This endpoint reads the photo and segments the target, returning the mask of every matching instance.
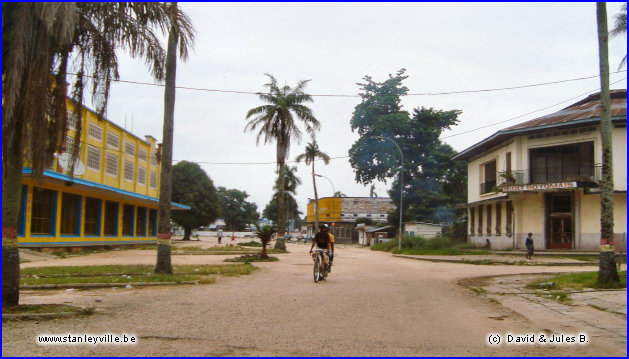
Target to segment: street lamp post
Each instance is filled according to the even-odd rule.
[[[400,170],[400,203],[399,207],[400,211],[399,227],[398,246],[398,250],[401,250],[402,235],[403,229],[403,224],[402,220],[403,208],[402,204],[403,202],[403,153],[401,149],[397,143],[393,140],[387,137],[380,136],[376,136],[373,138],[381,140],[386,140],[392,142],[400,152],[401,159]]]
[[[334,196],[335,191],[334,186],[332,182],[328,177],[318,174],[315,173],[314,175],[318,177],[320,177],[324,178],[329,181],[332,186],[333,192],[333,196],[331,197],[335,197]]]

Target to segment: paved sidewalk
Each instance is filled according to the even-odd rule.
[[[559,332],[571,329],[584,332],[588,335],[594,337],[604,337],[617,339],[626,343],[627,337],[626,315],[627,311],[627,290],[589,290],[568,294],[572,302],[564,304],[552,299],[549,291],[528,289],[524,287],[529,283],[553,275],[547,274],[526,275],[513,275],[490,278],[482,287],[486,295],[514,311],[534,321],[544,319],[556,324],[556,327],[549,330]]]
[[[572,258],[551,256],[534,256],[532,260],[528,260],[522,255],[502,255],[498,254],[480,255],[453,255],[449,256],[445,255],[411,255],[395,254],[392,256],[397,257],[436,262],[445,262],[469,264],[484,264],[488,265],[497,264],[531,266],[598,266],[598,261],[584,261]]]

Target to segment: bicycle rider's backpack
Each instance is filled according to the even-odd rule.
[[[329,235],[326,233],[317,233],[317,235],[315,237],[316,243],[319,248],[327,249],[328,245],[329,240],[330,242]]]

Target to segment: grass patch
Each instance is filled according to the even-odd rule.
[[[77,256],[83,256],[92,254],[97,253],[105,253],[114,251],[135,250],[133,249],[142,250],[156,250],[157,246],[154,244],[145,244],[143,245],[128,245],[117,247],[104,246],[104,248],[90,249],[86,249],[81,251],[75,252],[53,252],[53,254],[60,258],[72,257]]]
[[[550,278],[545,278],[534,282],[527,285],[527,288],[538,289],[539,287],[539,283],[550,282],[554,282],[553,289],[565,289],[582,290],[587,288],[604,289],[626,288],[627,280],[627,272],[625,271],[619,272],[620,282],[606,285],[600,285],[597,283],[598,275],[598,272],[586,272],[560,275]]]
[[[261,258],[258,254],[253,255],[249,254],[248,255],[244,255],[239,257],[234,258],[230,258],[223,260],[226,262],[242,262],[246,263],[255,262],[272,262],[280,260],[276,257]]]
[[[422,255],[484,255],[492,253],[488,250],[482,249],[478,249],[466,243],[457,242],[446,237],[438,237],[430,239],[419,237],[405,236],[402,241],[401,245],[401,249],[397,249],[398,245],[398,241],[394,240],[373,245],[370,249],[391,252],[397,254]]]
[[[230,265],[177,265],[173,266],[174,275],[154,274],[154,265],[116,265],[94,266],[68,266],[33,268],[23,269],[20,285],[67,284],[94,283],[120,283],[143,282],[173,282],[196,281],[203,283],[213,283],[216,278],[209,277],[218,275],[229,276],[248,275],[257,268],[248,264],[232,264]]]
[[[252,248],[244,248],[240,246],[224,246],[222,247],[208,247],[210,248],[192,247],[178,248],[171,253],[174,255],[219,255],[242,254],[258,254],[261,252],[259,250]],[[271,254],[288,253],[284,250],[269,248],[271,249],[267,249],[267,253]]]
[[[68,305],[60,304],[42,304],[38,305],[30,305],[8,306],[2,306],[2,314],[29,314],[52,313],[61,313],[72,312],[76,313],[85,312],[86,310],[82,308]]]
[[[236,245],[240,246],[257,247],[262,247],[262,243],[255,241],[251,240],[253,241],[245,242],[241,242]]]

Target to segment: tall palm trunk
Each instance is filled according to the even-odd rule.
[[[313,234],[318,230],[319,226],[319,214],[318,197],[316,185],[315,175],[314,166],[314,160],[313,158],[312,167],[312,173],[313,185],[315,200],[314,208],[315,214],[315,221],[314,225]]]
[[[2,205],[2,305],[19,305],[19,285],[20,273],[19,256],[17,236],[17,230],[19,217],[23,159],[22,152],[22,130],[20,121],[16,121],[15,135],[10,138],[3,138],[3,142]],[[13,113],[20,114],[17,111]]]
[[[174,19],[171,16],[171,27],[168,40],[164,103],[163,141],[161,159],[161,176],[159,206],[157,262],[155,269],[155,273],[172,274],[171,251],[171,228],[170,224],[171,214],[172,182],[172,156],[175,95],[176,69],[178,35]],[[176,3],[172,3],[173,11],[176,7]]]
[[[284,238],[285,225],[286,221],[285,188],[285,178],[284,173],[285,167],[283,159],[279,165],[278,191],[279,189],[278,208],[278,234],[274,248],[284,250],[286,249]]]
[[[618,282],[619,279],[615,264],[615,256],[613,244],[614,231],[613,212],[614,201],[613,194],[612,130],[611,125],[609,84],[608,43],[608,33],[606,5],[603,1],[597,4],[597,14],[599,49],[600,75],[601,83],[601,115],[602,161],[601,200],[601,219],[600,217],[601,231],[598,282],[603,283]]]

